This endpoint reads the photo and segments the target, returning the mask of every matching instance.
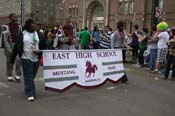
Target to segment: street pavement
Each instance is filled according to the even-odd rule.
[[[169,80],[165,80],[161,79],[162,75],[152,74],[146,69],[138,69],[129,64],[125,65],[127,75],[130,81],[126,84],[120,83],[115,84],[107,82],[105,85],[95,89],[83,89],[74,87],[62,93],[57,93],[44,90],[44,84],[43,80],[42,67],[39,71],[36,78],[37,98],[34,102],[28,102],[24,94],[23,88],[23,80],[21,83],[13,82],[14,83],[7,82],[7,79],[5,75],[5,58],[1,49],[0,52],[0,116],[175,116],[175,83]]]

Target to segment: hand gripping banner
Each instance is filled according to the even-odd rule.
[[[109,80],[113,82],[116,82],[120,80],[124,75],[124,68],[122,58],[122,48],[121,50],[117,49],[112,49],[114,50],[64,50],[58,51],[60,50],[50,51],[43,51],[43,56],[44,64],[43,62],[44,74],[44,78],[46,90],[63,91],[75,85],[86,88],[91,88],[99,86],[103,84],[107,81]]]

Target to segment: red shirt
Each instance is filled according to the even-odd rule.
[[[9,29],[11,36],[11,42],[14,42],[15,44],[17,37],[17,36],[19,33],[19,24],[18,23],[10,22],[9,24],[8,22]]]

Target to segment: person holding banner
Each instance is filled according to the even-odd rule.
[[[59,28],[56,34],[56,37],[54,41],[53,48],[56,49],[60,49],[64,50],[75,49],[75,45],[76,31],[73,26],[70,19],[68,17],[65,21],[65,22],[64,26],[60,29]]]
[[[98,26],[94,26],[94,28],[92,32],[91,31],[91,35],[93,43],[93,49],[99,49],[100,47],[101,36],[100,38],[101,33],[99,29],[98,30]]]
[[[103,30],[105,31],[101,34],[100,48],[101,49],[110,49],[110,40],[112,32],[110,31],[110,27],[111,26],[108,25],[104,26]]]
[[[16,56],[19,55],[21,59],[23,72],[24,81],[25,93],[27,95],[28,99],[28,101],[34,101],[36,95],[35,88],[34,80],[38,70],[39,66],[39,60],[42,54],[41,54],[40,50],[45,49],[46,45],[44,38],[35,30],[37,28],[35,28],[36,26],[33,19],[30,19],[26,20],[23,32],[20,33],[18,37],[17,41],[13,50],[12,56],[11,58],[11,62],[13,65]]]
[[[124,63],[125,61],[125,56],[126,58],[125,52],[126,52],[125,48],[126,36],[127,36],[125,32],[124,31],[124,26],[123,22],[119,21],[117,24],[117,30],[113,32],[113,34],[111,36],[111,48],[114,49],[122,49],[123,61]],[[125,74],[123,78],[120,80],[125,83],[126,82],[128,81],[126,74]]]
[[[126,36],[127,38],[127,34],[124,30],[124,26],[123,22],[118,22],[117,26],[117,30],[113,32],[113,34],[111,36],[111,47],[112,49],[119,48],[125,48],[127,39]],[[126,50],[125,49],[122,50],[123,57],[123,61],[125,64]]]
[[[81,49],[89,49],[90,37],[91,37],[87,27],[83,28],[85,29],[80,33],[80,41]]]

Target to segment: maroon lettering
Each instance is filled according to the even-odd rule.
[[[97,57],[112,57],[117,56],[116,52],[114,51],[110,51],[112,52],[97,52]]]
[[[76,58],[79,59],[88,58],[92,58],[92,56],[91,52],[76,52]]]

